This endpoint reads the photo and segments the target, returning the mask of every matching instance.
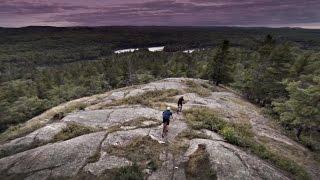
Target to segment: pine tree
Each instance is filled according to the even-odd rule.
[[[296,136],[300,141],[300,136],[302,132],[315,127],[319,129],[320,125],[320,65],[319,56],[312,56],[308,53],[307,55],[296,60],[295,65],[291,69],[292,73],[297,77],[296,80],[287,81],[284,85],[287,85],[286,91],[287,89],[289,95],[288,98],[282,99],[281,101],[277,101],[273,103],[274,109],[280,116],[280,120],[283,125],[296,128]]]
[[[314,76],[312,79],[312,83],[307,83],[310,85],[305,86],[302,84],[307,84],[300,81],[288,83],[287,89],[290,98],[286,101],[282,102],[274,102],[275,108],[274,108],[280,115],[281,123],[287,126],[294,126],[297,130],[296,136],[300,141],[300,136],[302,131],[314,127],[320,127],[320,76]]]
[[[247,98],[263,106],[270,105],[272,101],[278,98],[285,97],[288,95],[285,89],[286,86],[281,82],[290,76],[290,69],[293,63],[295,58],[293,55],[291,48],[288,44],[280,45],[276,46],[272,36],[268,35],[262,43],[260,48],[256,51],[251,53],[251,55],[247,58],[250,59],[250,63],[247,68],[244,69],[243,77],[236,77],[237,82],[235,84],[239,87],[241,87],[242,92],[247,95]]]
[[[212,82],[213,80],[217,86],[221,83],[229,83],[231,80],[231,69],[232,71],[231,64],[231,59],[229,56],[229,41],[225,40],[222,44],[218,49],[209,65],[209,78]]]

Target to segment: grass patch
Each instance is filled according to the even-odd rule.
[[[139,166],[135,164],[133,166],[129,166],[120,168],[117,170],[113,179],[114,180],[143,180],[143,174]]]
[[[34,123],[34,124],[29,126],[25,126],[22,124],[14,126],[9,127],[6,131],[1,134],[0,135],[0,142],[3,142],[15,139],[26,135],[40,128],[45,126],[47,124],[43,123]]]
[[[95,129],[93,128],[82,125],[71,123],[73,124],[68,124],[66,128],[65,128],[60,132],[54,136],[53,140],[54,142],[58,141],[62,141],[74,138],[82,135],[87,134],[94,132],[95,132]]]
[[[149,107],[154,107],[157,103],[164,102],[176,102],[176,101],[174,97],[182,93],[178,90],[172,89],[168,89],[170,90],[161,90],[149,91],[139,95],[135,96],[128,97],[123,99],[117,100],[111,103],[104,107],[99,108],[102,109],[107,107],[125,105],[136,105],[138,104],[143,105]]]
[[[47,142],[45,141],[41,141],[37,139],[35,139],[29,144],[25,144],[25,145],[23,144],[18,147],[16,146],[11,147],[7,149],[0,149],[0,159],[5,157],[9,156],[22,152],[39,147],[46,144]]]
[[[208,89],[208,85],[202,83],[201,85],[200,83],[200,85],[193,81],[189,80],[188,81],[187,79],[186,84],[188,87],[187,92],[191,93],[195,93],[202,97],[206,97],[211,95],[211,90]]]
[[[92,177],[88,179],[108,180],[142,180],[144,179],[144,175],[141,168],[136,164],[131,165],[133,166],[129,166],[107,170],[99,177]]]
[[[85,103],[79,102],[71,102],[66,105],[61,105],[54,108],[52,108],[56,110],[49,110],[45,112],[38,116],[36,116],[33,122],[27,122],[24,124],[20,124],[13,126],[9,127],[6,131],[0,134],[0,141],[1,143],[7,141],[15,139],[26,135],[40,128],[45,126],[48,122],[44,120],[49,119],[49,122],[51,122],[56,121],[61,119],[69,113],[75,111],[79,110],[83,110],[87,105]]]
[[[248,151],[250,151],[258,156],[262,159],[266,160],[272,163],[278,167],[288,172],[296,179],[310,179],[310,177],[306,171],[303,168],[293,161],[277,154],[267,149],[264,145],[259,143],[254,140],[254,136],[251,129],[251,126],[247,124],[239,124],[228,122],[217,116],[215,112],[207,108],[199,108],[185,111],[187,122],[192,128],[197,129],[201,129],[205,128],[216,132],[223,136],[225,140],[231,144],[233,144],[243,148]]]
[[[147,128],[154,127],[158,126],[162,124],[162,122],[154,118],[138,117],[140,118],[134,119],[134,120],[123,123],[122,126],[134,126],[138,128],[142,128],[140,127]],[[148,125],[143,124],[144,121],[151,121],[155,122],[155,123]]]
[[[109,147],[106,151],[108,154],[126,158],[133,162],[137,162],[139,166],[143,169],[147,168],[150,169],[155,170],[159,167],[161,166],[161,162],[159,159],[159,154],[162,153],[163,149],[165,146],[162,144],[160,144],[156,141],[147,136],[148,137],[139,137],[135,139],[128,145],[124,147],[114,146]]]
[[[212,92],[219,91],[219,88],[217,86],[213,86],[210,84],[206,82],[204,83],[199,84],[204,88],[205,88],[211,91]]]
[[[115,125],[108,128],[107,131],[108,134],[118,131],[122,131],[121,126],[122,125],[117,124],[119,125]]]
[[[124,167],[107,170],[103,171],[105,172],[99,176],[96,176],[87,172],[81,172],[77,173],[77,175],[73,177],[64,177],[48,178],[51,180],[70,179],[68,180],[93,180],[91,179],[98,180],[143,180],[144,176],[144,175],[141,169],[137,164],[133,164],[132,166],[126,166]],[[24,178],[19,178],[22,179]]]
[[[205,145],[199,145],[198,149],[191,155],[190,156],[188,161],[186,164],[186,176],[187,180],[213,180],[217,179],[216,173],[211,167],[213,166],[209,165],[208,166],[208,162],[210,164],[209,154],[207,153],[205,149]]]
[[[203,139],[209,139],[211,138],[207,135],[201,132],[196,132],[195,130],[189,129],[187,130],[185,130],[178,135],[177,138],[186,138],[190,140],[193,139],[198,139],[196,138]]]

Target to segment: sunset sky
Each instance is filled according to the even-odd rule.
[[[5,27],[18,27],[35,25],[50,26],[100,26],[123,25],[134,25],[141,26],[145,25],[170,26],[256,26],[279,27],[289,27],[320,28],[320,0],[0,0],[0,26]]]

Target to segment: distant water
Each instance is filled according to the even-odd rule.
[[[195,49],[192,49],[183,51],[185,53],[192,53],[196,50]]]
[[[114,51],[114,53],[118,54],[132,52],[137,51],[140,49],[138,48],[131,48],[129,49],[123,49]],[[160,46],[158,47],[150,47],[147,49],[151,52],[158,52],[163,51],[165,46]]]
[[[125,49],[114,51],[114,53],[119,54],[123,53],[132,52],[139,50],[139,48],[132,48],[130,49]]]
[[[152,47],[148,48],[149,51],[154,52],[163,51],[165,46],[161,46],[159,47]]]
[[[123,49],[114,51],[114,53],[119,54],[123,53],[127,53],[137,51],[140,49],[138,48],[131,48],[127,49]],[[158,47],[152,47],[146,48],[151,52],[159,52],[164,51],[165,46],[160,46]],[[190,49],[188,50],[184,50],[183,53],[192,53],[197,50],[195,49]]]

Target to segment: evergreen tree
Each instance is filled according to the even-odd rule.
[[[221,83],[229,83],[231,80],[231,69],[232,71],[231,64],[231,59],[229,56],[229,41],[225,40],[220,46],[217,50],[217,52],[215,53],[213,58],[209,65],[209,78],[212,82],[213,80],[217,86]]]
[[[284,84],[287,85],[286,91],[287,89],[289,96],[273,103],[274,109],[280,116],[280,121],[284,126],[296,128],[296,136],[300,141],[300,136],[302,132],[314,128],[318,128],[319,130],[320,124],[320,60],[319,55],[313,56],[309,54],[305,56],[297,59],[292,69],[292,74],[295,74],[298,78],[292,81],[288,81]]]
[[[307,84],[300,81],[288,83],[286,88],[289,93],[289,99],[283,102],[274,102],[275,108],[274,108],[280,115],[280,119],[282,124],[286,126],[290,126],[297,129],[296,137],[300,140],[301,131],[309,129],[313,127],[320,127],[320,76],[315,76],[312,78],[312,82],[310,82],[305,86],[302,84]]]
[[[290,69],[293,63],[295,58],[293,55],[291,48],[288,44],[275,46],[275,42],[272,38],[272,36],[268,35],[263,42],[262,45],[256,52],[252,52],[248,58],[250,59],[250,64],[243,71],[241,76],[235,79],[238,81],[234,84],[241,89],[244,94],[246,94],[247,98],[263,106],[270,105],[273,100],[283,97],[287,96],[287,93],[285,89],[285,85],[281,82],[290,76]]]

